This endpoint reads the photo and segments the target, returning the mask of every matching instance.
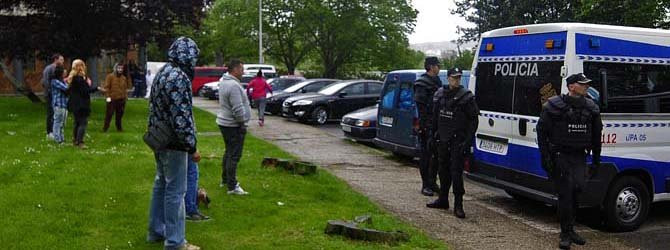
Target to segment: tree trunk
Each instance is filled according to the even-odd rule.
[[[0,69],[1,67],[4,74],[4,75],[12,84],[15,88],[16,92],[20,93],[24,95],[30,99],[32,103],[42,103],[42,101],[31,89],[25,88],[23,84],[22,84],[13,77],[12,74],[7,66],[4,62],[0,62]]]
[[[219,51],[218,50],[215,54],[215,63],[217,67],[223,67],[224,63],[223,52]]]
[[[99,79],[98,76],[98,68],[97,57],[89,57],[86,64],[87,64],[87,73],[92,82],[91,83],[92,86],[98,86]]]

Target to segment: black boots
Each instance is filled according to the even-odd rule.
[[[463,208],[463,199],[462,195],[457,195],[455,196],[454,209],[454,215],[457,217],[462,219],[466,217]]]
[[[456,196],[455,199],[454,206],[454,210],[453,212],[456,217],[461,218],[461,219],[466,217],[466,216],[463,209],[463,201],[462,196]],[[439,198],[434,201],[425,205],[429,208],[448,209],[449,209],[449,204],[448,199],[444,198]]]
[[[560,238],[559,243],[559,248],[562,249],[570,249],[571,241],[571,239],[569,233],[565,233],[561,232],[559,238]]]
[[[568,233],[570,238],[572,242],[578,245],[585,245],[586,243],[586,241],[579,235],[574,231],[571,231]]]
[[[433,196],[434,194],[433,190],[431,188],[425,187],[426,188],[422,188],[421,193],[422,194],[425,196]]]
[[[559,238],[560,236],[559,247],[561,249],[570,249],[571,243],[574,243],[578,245],[585,245],[586,241],[579,235],[573,230],[572,230],[568,232],[561,232]]]
[[[449,208],[449,203],[447,199],[439,199],[439,198],[434,201],[425,205],[429,208],[432,208],[445,209],[445,210]]]

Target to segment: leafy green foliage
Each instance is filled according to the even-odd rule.
[[[539,0],[535,1],[477,0],[456,0],[456,9],[452,10],[452,14],[458,14],[476,26],[472,27],[458,27],[459,32],[462,36],[460,41],[476,41],[483,32],[499,28],[521,25],[557,22],[580,22],[615,25],[644,27],[649,28],[668,28],[670,24],[670,0],[586,0],[582,1],[574,0]]]
[[[0,150],[0,208],[3,218],[0,222],[0,245],[18,249],[158,249],[163,245],[145,243],[150,198],[155,170],[153,154],[142,141],[141,136],[146,127],[147,103],[142,100],[128,100],[124,120],[124,132],[101,133],[105,102],[101,99],[94,100],[86,140],[89,149],[83,151],[70,145],[58,146],[44,138],[44,107],[31,104],[26,98],[0,98],[0,139],[5,146]],[[186,223],[187,240],[206,249],[381,249],[395,247],[388,245],[355,241],[325,235],[323,231],[328,219],[352,219],[355,215],[372,214],[375,228],[385,230],[403,230],[411,235],[411,241],[396,246],[403,249],[432,248],[444,248],[443,243],[430,238],[420,231],[400,221],[354,191],[345,183],[322,169],[314,176],[295,176],[282,171],[259,167],[264,156],[286,158],[293,157],[273,145],[248,135],[238,173],[239,181],[250,195],[242,197],[227,195],[224,189],[218,187],[224,145],[213,115],[196,108],[194,115],[197,121],[199,148],[203,157],[200,163],[200,186],[206,188],[212,200],[209,208],[201,208],[201,212],[212,217],[212,221],[200,223]],[[70,120],[64,130],[67,143],[72,137],[72,125]]]

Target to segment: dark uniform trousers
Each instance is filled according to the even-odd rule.
[[[456,144],[465,140],[461,138],[453,137],[447,142],[440,141],[438,148],[439,170],[439,178],[441,183],[440,188],[440,200],[444,199],[446,201],[448,197],[450,186],[453,186],[453,191],[454,195],[457,199],[462,198],[463,194],[465,193],[463,179],[463,172],[464,160],[463,149]]]
[[[577,200],[579,195],[585,188],[587,166],[586,165],[586,154],[584,150],[577,150],[566,152],[558,152],[554,154],[554,161],[557,167],[554,180],[558,194],[558,207],[561,229],[562,233],[572,231],[575,222],[577,206]]]
[[[434,142],[431,142],[432,139],[430,135],[434,132],[426,130],[428,132],[420,133],[418,138],[420,146],[420,151],[419,168],[422,181],[422,188],[432,188],[436,185],[436,181],[438,170],[438,157],[436,151],[436,146]]]

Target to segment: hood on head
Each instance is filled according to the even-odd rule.
[[[173,43],[170,47],[168,51],[168,60],[177,64],[180,66],[184,66],[192,68],[195,67],[199,53],[200,52],[195,41],[190,38],[186,37],[178,37]]]

